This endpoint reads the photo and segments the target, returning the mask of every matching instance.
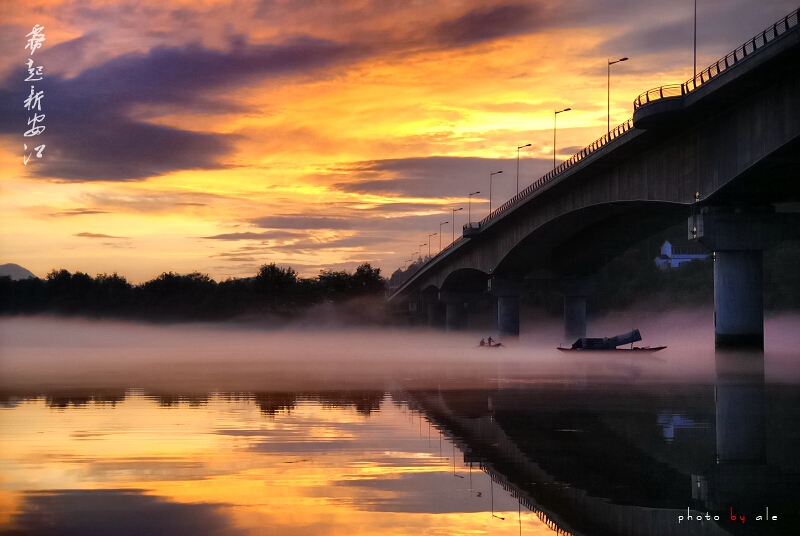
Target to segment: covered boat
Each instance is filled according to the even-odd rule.
[[[558,349],[562,351],[627,351],[654,352],[666,348],[666,346],[661,346],[651,347],[647,346],[643,347],[634,347],[633,343],[643,340],[638,329],[632,331],[612,337],[592,338],[583,337],[576,340],[570,348],[559,347]],[[631,348],[618,348],[619,346],[631,344]]]

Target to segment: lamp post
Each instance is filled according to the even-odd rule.
[[[693,59],[693,70],[694,76],[696,79],[696,62],[697,40],[697,0],[694,0],[694,41],[693,52],[694,50]],[[693,83],[694,85],[694,80]]]
[[[419,254],[421,258],[421,253],[423,249],[423,246],[427,245],[427,243],[422,243],[424,244],[420,244],[419,249]]]
[[[557,121],[556,123],[557,115],[560,113],[566,112],[571,110],[571,108],[564,108],[566,109],[559,110],[554,112],[554,140],[553,153],[554,171],[556,167],[556,129]]]
[[[607,121],[607,132],[610,132],[610,66],[617,63],[626,61],[629,59],[626,57],[624,57],[614,61],[608,60],[608,73],[607,77],[608,83],[607,88],[608,86],[607,95],[607,108],[608,112]]]
[[[494,514],[494,510],[493,505],[494,501],[493,500],[493,480],[490,474],[490,481],[491,501],[491,508],[492,514],[491,514],[493,518],[497,518],[503,520],[505,520],[505,518]]]
[[[492,203],[492,179],[493,175],[497,174],[501,174],[503,173],[502,169],[501,171],[493,172],[490,173],[489,190],[489,214],[491,214],[492,210],[491,211]]]
[[[519,192],[519,167],[520,149],[523,148],[530,147],[531,145],[529,142],[528,144],[520,146],[517,147],[518,154],[517,155],[517,166],[516,177],[517,195]]]
[[[463,207],[460,207],[456,209],[452,209],[452,241],[454,241],[454,237],[455,223],[454,219],[455,213],[456,211],[460,211],[463,210]]]
[[[439,233],[428,234],[429,238],[429,240],[428,244],[429,252],[428,256],[430,257],[431,256],[430,249],[431,237],[435,236]]]
[[[471,224],[471,200],[472,196],[482,193],[479,190],[475,192],[469,194],[468,215],[468,224]]]
[[[439,224],[440,230],[438,234],[439,234],[439,252],[441,252],[442,248],[441,244],[442,236],[442,225],[450,223],[449,221],[446,221]]]

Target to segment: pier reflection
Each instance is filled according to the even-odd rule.
[[[796,454],[800,449],[800,391],[795,384],[765,384],[763,352],[718,352],[716,356],[716,380],[715,384],[613,385],[557,385],[474,391],[419,391],[408,394],[410,402],[457,442],[465,453],[464,464],[476,464],[555,531],[567,534],[653,535],[666,534],[800,534],[800,518],[795,512],[800,499],[800,463]]]

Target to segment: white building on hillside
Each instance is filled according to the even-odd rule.
[[[660,255],[655,260],[656,265],[661,269],[674,268],[684,263],[694,260],[707,258],[709,254],[703,246],[687,242],[684,244],[674,245],[669,241],[665,241],[662,246]]]

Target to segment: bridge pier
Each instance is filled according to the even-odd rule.
[[[701,214],[689,218],[689,239],[696,239],[713,250],[715,255],[714,268],[715,345],[719,349],[764,349],[763,311],[763,270],[762,261],[763,251],[779,240],[779,228],[775,225],[774,214],[769,208],[750,209],[713,207],[704,209]]]
[[[734,350],[723,350],[716,353],[716,384],[715,388],[716,410],[716,436],[718,464],[766,464],[766,411],[764,365],[764,351]]]
[[[447,332],[458,331],[466,329],[468,322],[468,315],[466,307],[466,304],[458,303],[446,303],[445,328]]]
[[[497,299],[497,330],[501,339],[505,338],[518,337],[520,332],[520,299],[523,291],[523,287],[521,283],[513,280],[498,278],[491,278],[488,283],[489,290]]]
[[[425,289],[420,294],[423,319],[427,328],[435,328],[444,327],[445,323],[445,305],[439,299],[439,293],[438,289]]]
[[[564,337],[567,342],[572,342],[579,338],[585,337],[587,324],[586,307],[587,297],[591,292],[591,282],[589,277],[571,277],[562,280],[562,290],[564,298]]]
[[[447,332],[459,331],[466,330],[469,325],[469,304],[473,299],[473,293],[452,291],[441,291],[439,294],[439,300],[445,304],[445,328]]]
[[[444,328],[446,325],[446,305],[438,301],[427,304],[427,327],[432,328]]]

